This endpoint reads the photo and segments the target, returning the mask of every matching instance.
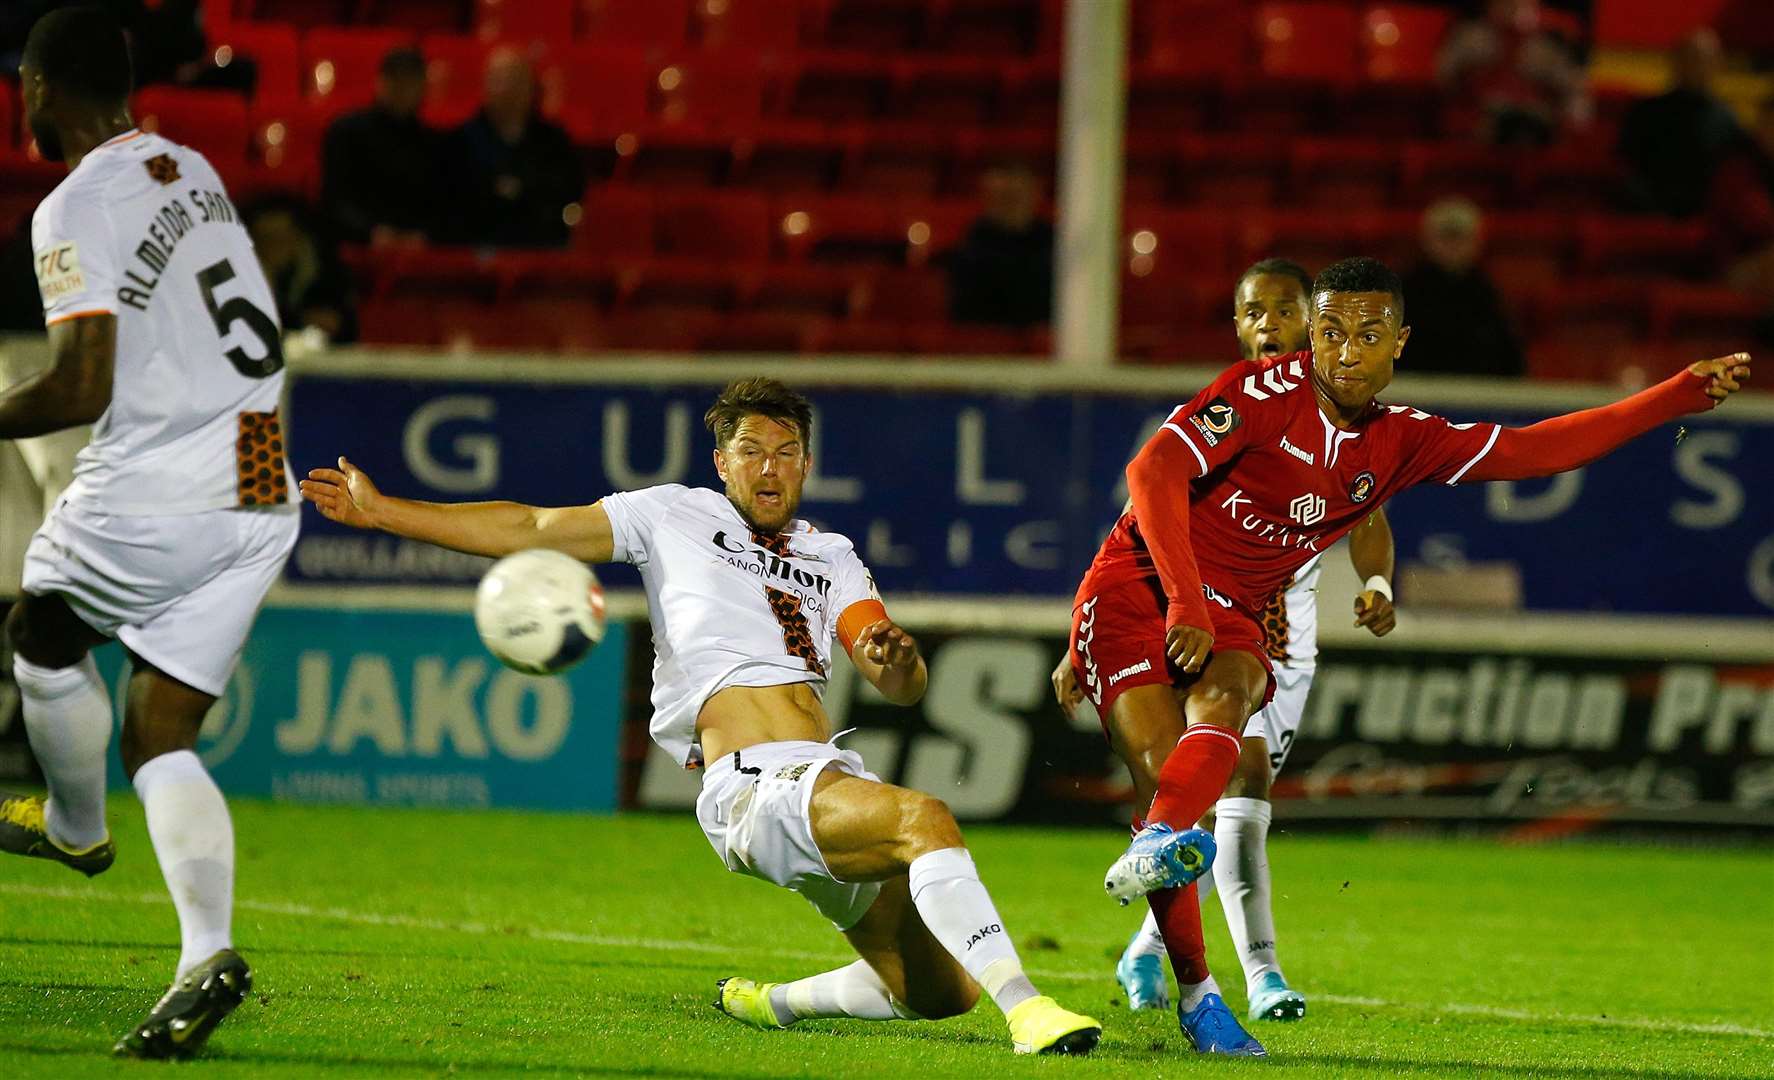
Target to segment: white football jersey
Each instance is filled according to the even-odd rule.
[[[283,359],[276,306],[250,238],[219,177],[201,153],[153,134],[131,130],[93,149],[38,207],[31,228],[36,270],[47,323],[110,313],[118,318],[112,400],[78,459],[66,498],[102,512],[120,515],[175,515],[236,506],[289,502],[293,489],[277,410],[283,384]]]
[[[614,560],[638,567],[647,596],[654,648],[651,737],[682,764],[698,763],[695,726],[701,706],[715,693],[730,686],[768,686],[808,683],[821,693],[831,670],[832,645],[842,614],[854,604],[879,598],[870,574],[845,536],[817,531],[797,518],[775,538],[757,537],[723,493],[704,488],[666,485],[610,495],[602,500],[614,533]]]
[[[1265,629],[1269,638],[1271,659],[1280,667],[1296,669],[1314,669],[1316,664],[1316,596],[1321,568],[1321,556],[1316,556],[1300,568],[1289,580],[1278,597],[1264,614]]]

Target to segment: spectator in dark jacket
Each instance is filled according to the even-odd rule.
[[[380,246],[421,244],[439,228],[439,178],[443,167],[440,136],[421,122],[418,114],[426,90],[426,66],[418,50],[403,47],[388,52],[379,69],[374,102],[369,108],[340,117],[328,130],[323,147],[323,202],[334,229],[343,240]]]
[[[579,157],[566,131],[538,116],[535,105],[535,83],[529,63],[517,49],[502,48],[493,52],[487,63],[484,104],[480,112],[455,132],[449,159],[462,170],[462,203],[457,238],[466,242],[509,247],[557,247],[566,245],[569,234],[563,211],[581,197],[586,177]]]
[[[1006,162],[987,170],[981,177],[983,213],[970,228],[962,243],[947,254],[945,261],[950,287],[950,316],[957,322],[1022,328],[1050,321],[1052,312],[1054,232],[1051,224],[1039,216],[1041,184],[1026,162]]]
[[[333,247],[311,223],[306,207],[292,198],[271,198],[246,208],[244,216],[257,254],[275,298],[285,334],[310,329],[320,330],[330,343],[343,344],[357,340],[357,321],[350,280]]]
[[[1412,330],[1400,362],[1400,371],[1474,375],[1519,376],[1525,372],[1521,348],[1508,323],[1498,291],[1478,262],[1482,248],[1482,221],[1478,206],[1465,199],[1448,198],[1431,205],[1423,217],[1421,261],[1404,276],[1405,320]]]
[[[1630,170],[1637,197],[1648,208],[1673,217],[1690,217],[1703,211],[1719,165],[1744,148],[1749,141],[1728,106],[1715,95],[1714,86],[1720,61],[1720,42],[1713,30],[1701,29],[1688,36],[1671,55],[1672,85],[1665,93],[1636,102],[1624,117],[1617,149]]]

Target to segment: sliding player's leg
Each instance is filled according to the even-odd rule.
[[[48,785],[48,798],[0,794],[0,851],[55,860],[93,877],[110,866],[116,853],[105,823],[106,756],[112,727],[112,705],[89,651],[107,638],[78,617],[59,593],[23,595],[8,614],[5,629],[29,742]]]
[[[953,1016],[972,1007],[982,987],[1006,1013],[1018,1052],[1085,1053],[1101,1035],[1097,1021],[1068,1012],[1034,990],[945,805],[928,795],[885,784],[866,772],[858,755],[821,743],[763,743],[709,763],[697,815],[709,840],[730,868],[799,891],[858,947],[865,961],[790,984],[759,983],[737,978],[722,980],[716,1008],[756,1027],[777,1027],[813,1016],[888,1019]]]

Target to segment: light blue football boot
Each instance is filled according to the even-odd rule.
[[[1266,1051],[1258,1041],[1242,1028],[1219,994],[1208,993],[1193,1010],[1184,1013],[1179,1005],[1179,1025],[1197,1053],[1257,1057],[1267,1056]]]
[[[1134,953],[1133,946],[1143,935],[1143,929],[1136,932],[1116,965],[1116,979],[1124,993],[1129,1010],[1167,1010],[1170,1006],[1169,984],[1165,974],[1163,958],[1149,953]]]
[[[1290,1021],[1303,1018],[1306,1010],[1306,1001],[1303,995],[1288,987],[1282,975],[1277,972],[1266,972],[1250,990],[1248,1016],[1252,1021],[1261,1020]]]
[[[1138,897],[1159,889],[1185,887],[1211,869],[1217,847],[1212,833],[1196,827],[1178,833],[1167,825],[1155,823],[1147,826],[1135,835],[1126,851],[1111,866],[1105,877],[1105,890],[1123,905]]]

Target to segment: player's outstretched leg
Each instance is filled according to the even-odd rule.
[[[112,727],[111,703],[88,650],[106,639],[77,618],[59,595],[25,595],[8,614],[5,630],[14,654],[13,667],[29,742],[48,783],[48,799],[18,795],[0,796],[0,851],[58,861],[91,877],[111,866],[116,851],[105,825],[106,754]]]
[[[1040,994],[1024,970],[1004,923],[984,886],[950,812],[940,800],[918,792],[828,770],[819,780],[810,809],[813,837],[832,874],[841,881],[883,881],[882,893],[862,924],[847,933],[895,997],[921,1015],[935,1016],[920,999],[919,982],[929,977],[935,957],[920,956],[920,941],[936,943],[1004,1011],[1016,1053],[1088,1053],[1100,1039],[1102,1025],[1094,1019],[1062,1009],[1052,998]]]
[[[184,1057],[197,1053],[217,1024],[243,999],[252,982],[247,963],[232,949],[231,916],[235,850],[231,820],[222,794],[193,750],[203,718],[215,699],[132,657],[136,666],[129,687],[122,747],[124,762],[143,805],[151,840],[180,920],[181,952],[172,986],[150,1013],[115,1045],[117,1055],[141,1057]]]

